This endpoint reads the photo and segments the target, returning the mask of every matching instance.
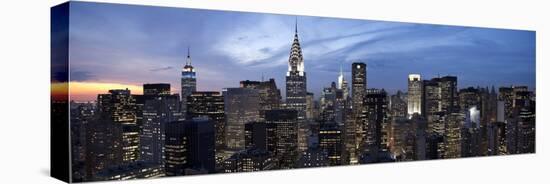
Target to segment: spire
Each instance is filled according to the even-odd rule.
[[[287,74],[287,76],[289,76],[291,72],[297,72],[298,75],[303,76],[304,76],[304,66],[302,52],[301,47],[299,41],[297,29],[297,16],[295,19],[295,33],[293,41],[290,52],[289,62],[289,66]]]
[[[343,73],[342,64],[340,64],[340,76],[343,76]]]
[[[297,29],[298,29],[297,26],[297,17],[295,17],[295,32],[296,36],[298,32]]]
[[[189,65],[190,67],[191,63],[190,52],[190,47],[188,46],[187,52],[187,56],[186,65]]]

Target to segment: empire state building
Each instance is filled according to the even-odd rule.
[[[306,101],[307,91],[306,74],[304,70],[304,64],[302,52],[298,38],[297,25],[296,21],[295,29],[295,33],[293,42],[290,53],[288,65],[288,71],[286,75],[286,104],[288,109],[295,109],[298,113],[298,119],[305,119],[306,115],[306,108],[307,104]]]
[[[187,97],[191,95],[192,93],[196,91],[196,73],[194,68],[191,64],[191,60],[189,48],[188,49],[186,63],[182,70],[181,75],[181,92],[182,112],[185,116],[187,113]]]

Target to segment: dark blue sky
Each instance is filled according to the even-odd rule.
[[[284,77],[286,73],[288,57],[293,37],[295,16],[176,8],[72,2],[71,10],[70,41],[71,80],[80,82],[111,83],[138,85],[145,83],[171,83],[178,93],[180,71],[185,62],[187,47],[191,46],[191,56],[197,72],[199,90],[220,90],[225,87],[236,87],[241,80],[261,80],[262,73],[266,78],[275,78],[280,89],[284,92]],[[442,75],[457,75],[459,87],[493,85],[497,86],[526,85],[533,89],[535,85],[535,32],[510,30],[419,24],[298,16],[298,28],[308,80],[308,90],[318,95],[321,89],[337,79],[339,68],[343,64],[346,80],[350,81],[351,62],[360,61],[368,64],[368,88],[384,88],[392,93],[399,89],[406,90],[407,74],[418,73],[426,79]]]

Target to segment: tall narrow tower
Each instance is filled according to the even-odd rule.
[[[288,71],[286,77],[286,103],[288,108],[296,110],[298,115],[299,120],[305,119],[305,113],[307,104],[306,99],[307,93],[306,74],[304,70],[304,63],[301,49],[298,37],[297,24],[296,20],[295,29],[295,33],[293,43],[291,47],[288,66]]]
[[[413,114],[417,113],[419,115],[421,114],[422,94],[422,86],[421,75],[419,74],[409,74],[408,79],[408,93],[407,104],[408,106],[407,110],[408,114],[408,118],[411,118]]]
[[[182,70],[181,83],[181,94],[182,108],[182,112],[186,117],[187,113],[187,97],[191,95],[192,93],[196,91],[196,74],[194,68],[191,64],[190,51],[189,47],[187,56],[186,63]]]

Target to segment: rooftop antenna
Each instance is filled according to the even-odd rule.
[[[298,30],[297,32],[297,16],[295,16],[295,32],[297,35]]]

